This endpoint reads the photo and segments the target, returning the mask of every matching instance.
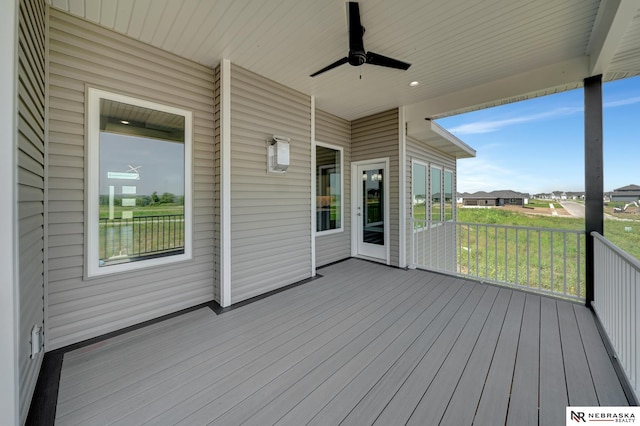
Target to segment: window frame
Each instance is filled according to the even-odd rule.
[[[191,111],[130,96],[91,87],[87,87],[86,112],[86,148],[87,156],[85,167],[86,186],[85,209],[85,278],[99,277],[187,261],[192,259],[192,201],[193,197],[192,186],[193,164],[192,158],[193,132],[193,119]],[[103,267],[99,266],[99,208],[100,126],[100,99],[106,99],[118,102],[183,116],[185,120],[184,151],[184,253],[130,262],[110,265]]]
[[[320,236],[335,234],[344,232],[345,227],[344,223],[345,219],[344,212],[344,172],[345,168],[344,163],[344,148],[340,146],[317,141],[316,140],[313,154],[314,158],[315,182],[314,181],[316,198],[319,194],[318,189],[319,177],[317,173],[318,169],[317,160],[317,147],[320,147],[340,152],[340,227],[333,229],[319,231],[317,220],[314,228],[315,235]],[[314,214],[317,218],[318,206],[316,201]]]
[[[425,215],[424,219],[416,219],[421,220],[429,221],[429,215],[426,208],[431,204],[427,200],[430,200],[429,176],[430,165],[428,163],[418,160],[412,160],[411,171],[411,218],[415,220],[415,206],[414,202],[415,196],[415,166],[417,165],[421,166],[425,168],[425,195],[424,193],[425,198],[424,202],[425,208]]]
[[[451,204],[450,202],[451,210],[451,219],[447,220],[446,217],[446,197],[443,197],[443,221],[448,222],[455,221],[456,208],[455,207],[456,202],[455,179],[455,174],[453,170],[444,167],[442,186],[443,190],[442,192],[446,195],[445,189],[446,181],[446,174],[449,173],[451,174]]]
[[[432,223],[435,222],[444,222],[444,197],[443,193],[444,187],[444,167],[431,163],[429,167],[428,183],[429,187],[429,219]],[[440,190],[440,216],[437,220],[433,218],[433,194],[432,190],[433,172],[434,168],[440,172],[439,186]]]

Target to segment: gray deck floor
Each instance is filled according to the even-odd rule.
[[[590,311],[580,305],[421,271],[404,271],[353,259],[320,270],[324,277],[218,316],[209,309],[201,309],[64,355],[55,424],[140,424],[361,425],[565,425],[565,405],[628,405]]]

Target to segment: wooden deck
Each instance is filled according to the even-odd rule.
[[[404,271],[353,259],[319,270],[324,277],[218,316],[207,307],[64,355],[55,424],[151,424],[348,425],[556,425],[565,424],[565,405],[628,405],[590,311],[581,305],[422,271]]]

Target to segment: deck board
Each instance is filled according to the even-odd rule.
[[[190,424],[319,425],[420,424],[449,425],[538,423],[547,425],[560,420],[566,403],[620,405],[627,403],[590,311],[582,306],[522,292],[428,272],[400,270],[353,259],[321,269],[322,278],[219,315],[205,308],[67,353],[64,357],[55,424]]]
[[[507,426],[538,426],[538,398],[539,382],[538,378],[539,364],[540,304],[540,297],[528,294],[526,297],[518,346],[507,420]]]
[[[598,401],[592,377],[589,368],[581,337],[579,331],[574,310],[574,305],[567,302],[558,302],[558,314],[563,354],[566,361],[564,364],[567,384],[569,403],[574,406],[589,406],[598,405]]]
[[[559,329],[557,308],[555,300],[546,298],[541,298],[540,347],[540,426],[553,426],[565,422],[565,411],[563,407],[568,405],[567,396],[567,391]]]

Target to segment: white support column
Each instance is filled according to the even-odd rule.
[[[3,3],[3,11],[0,15],[0,97],[1,101],[0,106],[0,179],[3,189],[5,208],[0,209],[0,244],[0,269],[2,273],[0,281],[0,416],[4,425],[18,425],[20,421],[19,416],[19,365],[18,361],[19,335],[19,282],[17,262],[17,179],[16,172],[17,156],[16,152],[17,124],[17,27],[19,4],[17,0],[10,0]]]
[[[399,123],[399,182],[399,261],[399,267],[403,268],[407,266],[406,255],[406,243],[407,227],[406,192],[407,177],[406,164],[406,123],[405,106],[399,107],[399,115],[398,119]]]
[[[316,138],[316,121],[315,96],[311,96],[311,159],[312,157],[311,166],[311,243],[311,275],[312,277],[316,276],[316,231],[317,227],[316,204]],[[345,166],[341,164],[341,168]]]
[[[220,242],[221,269],[220,274],[220,305],[225,308],[231,304],[231,258],[232,254],[231,249],[231,64],[229,59],[223,59],[221,63],[221,155],[221,182],[220,231],[221,235]]]

